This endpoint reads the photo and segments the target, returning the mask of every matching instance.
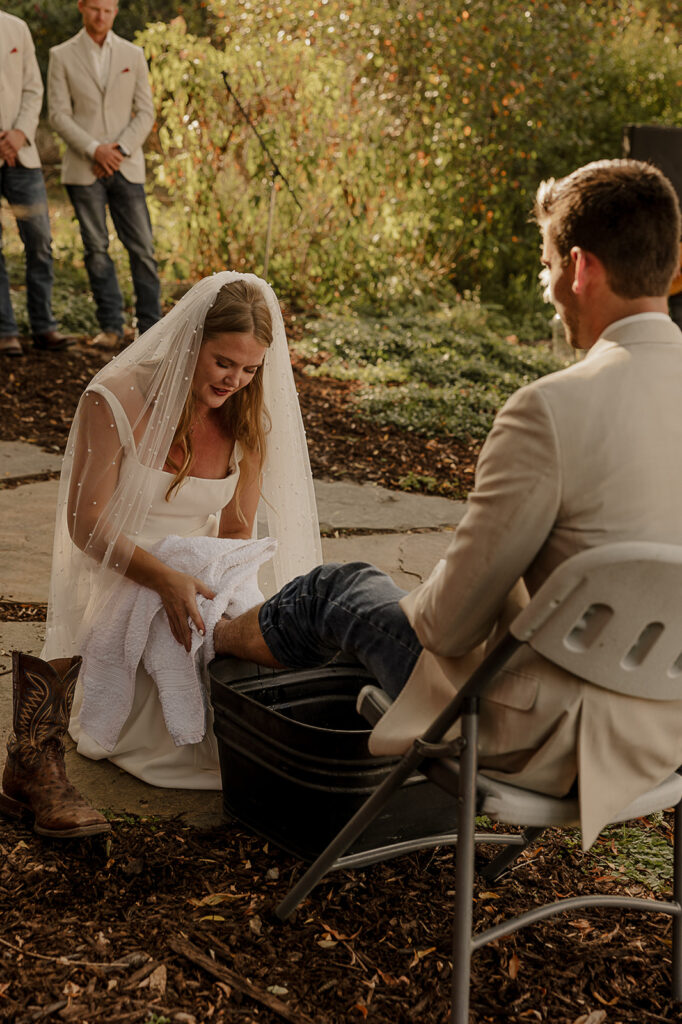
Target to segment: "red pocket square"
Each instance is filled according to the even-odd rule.
[[[14,46],[10,52],[10,54],[18,53],[18,49],[15,47]]]
[[[129,67],[125,67],[127,68],[123,69],[121,73],[127,73],[131,70],[130,69]]]

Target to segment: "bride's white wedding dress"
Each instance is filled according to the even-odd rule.
[[[202,742],[181,746],[175,745],[167,729],[156,684],[141,664],[136,673],[134,703],[113,750],[106,750],[81,728],[80,716],[83,694],[80,680],[77,688],[69,731],[80,754],[93,759],[107,758],[131,774],[152,785],[170,788],[221,789],[217,746],[212,727],[212,713],[209,708],[206,733]],[[232,455],[228,477],[221,479],[189,477],[167,503],[165,497],[173,477],[167,472],[148,468],[144,469],[144,479],[149,494],[150,508],[141,533],[134,539],[147,551],[158,541],[173,534],[185,537],[217,536],[221,509],[232,499],[239,477],[240,447],[236,445]],[[114,413],[119,434],[124,444],[129,427],[123,411],[110,394],[101,389]]]

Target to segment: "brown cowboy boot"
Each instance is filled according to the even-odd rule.
[[[66,838],[88,836],[110,831],[110,825],[103,816],[92,808],[69,782],[65,772],[63,739],[67,730],[76,682],[82,659],[77,657],[64,661],[65,669],[61,674],[51,664],[36,657],[14,651],[12,655],[13,679],[13,734],[7,744],[8,755],[4,770],[0,798],[0,813],[13,818],[33,820],[35,833],[54,838]]]

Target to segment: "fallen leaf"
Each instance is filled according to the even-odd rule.
[[[511,958],[509,962],[508,969],[508,975],[512,980],[516,979],[519,972],[520,966],[520,961],[518,956],[515,952]]]
[[[599,993],[592,989],[592,994],[602,1005],[607,1006],[614,1006],[619,1000],[621,996],[617,995],[613,998],[609,1000],[604,999]]]
[[[246,898],[245,894],[239,894],[228,892],[219,892],[210,894],[199,899],[193,897],[186,901],[196,907],[207,906],[214,906],[229,900],[240,899]]]
[[[162,996],[166,993],[167,979],[167,969],[165,965],[161,964],[150,974],[147,980],[150,991],[156,995]]]
[[[436,950],[436,946],[426,949],[422,950],[414,951],[413,959],[409,965],[410,969],[415,966],[424,958]]]
[[[350,935],[346,935],[339,932],[322,922],[320,922],[320,926],[324,929],[324,931],[334,938],[340,941],[350,941],[357,937],[361,932],[361,927],[354,933]]]

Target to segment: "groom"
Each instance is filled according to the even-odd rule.
[[[375,567],[359,564],[322,566],[290,583],[261,606],[232,621],[222,620],[215,629],[215,650],[275,667],[303,668],[324,664],[340,650],[354,654],[396,700],[372,732],[370,747],[376,755],[401,754],[427,726],[482,659],[486,641],[505,626],[561,561],[580,551],[612,541],[645,540],[682,544],[682,410],[682,334],[667,314],[667,293],[678,263],[681,212],[672,186],[659,170],[634,160],[590,163],[562,179],[544,182],[537,192],[535,212],[542,235],[543,275],[571,345],[587,354],[584,360],[518,390],[500,411],[479,457],[474,491],[450,549],[425,582],[407,595]],[[583,774],[599,773],[600,787],[580,786],[581,820],[585,848],[615,812],[682,764],[682,702],[653,702],[615,694],[584,682],[531,652],[521,650],[481,703],[480,765],[513,783],[561,797]]]

